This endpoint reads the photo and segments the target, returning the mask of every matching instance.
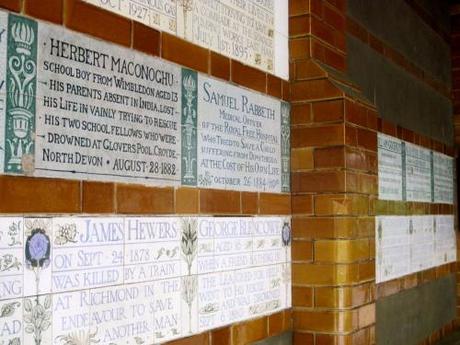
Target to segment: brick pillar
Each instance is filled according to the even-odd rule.
[[[291,116],[292,132],[292,213],[293,245],[292,249],[293,269],[293,308],[294,344],[313,345],[346,345],[375,344],[375,287],[374,204],[377,192],[377,115],[374,107],[366,101],[357,88],[352,85],[341,72],[345,69],[344,23],[345,18],[343,1],[290,0]]]

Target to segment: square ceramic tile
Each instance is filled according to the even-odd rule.
[[[405,159],[406,189],[406,197],[408,201],[431,202],[432,201],[431,178],[432,174],[431,167],[431,155],[432,151],[409,143],[405,143],[405,153],[406,161]]]
[[[435,247],[435,265],[442,265],[446,263],[456,261],[456,236],[454,226],[454,216],[445,216],[441,215],[439,216],[434,216]]]
[[[411,269],[411,233],[414,229],[409,217],[396,216],[398,217],[389,216],[391,217],[376,217],[376,264],[378,268],[376,272],[376,278],[377,282],[381,282],[393,279],[410,273]]]
[[[124,285],[94,289],[90,290],[84,302],[90,304],[90,329],[93,330],[97,329],[97,339],[99,339],[101,344],[114,344],[116,345],[152,343],[154,326],[152,301],[154,294],[154,282]]]
[[[51,275],[52,277],[51,259],[53,250],[52,245],[53,232],[52,231],[52,218],[24,218],[24,273],[23,277],[24,285],[24,296],[34,296],[40,294],[51,293]]]
[[[154,218],[125,218],[125,228],[126,234],[124,260],[124,278],[126,283],[150,281],[163,279],[180,276],[181,272],[180,219],[173,217],[158,217]]]
[[[40,340],[39,344],[43,345],[48,344],[52,344],[52,332],[53,316],[52,312],[53,308],[52,301],[52,295],[48,294],[49,295],[42,295],[34,297],[28,297],[23,299],[23,326],[24,332],[23,334],[24,344],[36,344],[36,339]]]
[[[281,263],[290,261],[290,253],[291,237],[290,222],[288,218],[274,217],[259,217],[254,218],[253,257],[253,266],[267,265]]]
[[[54,234],[52,267],[53,271],[52,277],[53,291],[58,292],[119,284],[123,282],[123,273],[124,225],[123,218],[113,217],[109,218],[97,217],[89,218],[73,217],[71,218],[53,218]]]
[[[197,239],[198,237],[196,260],[195,258],[196,265],[196,269],[193,269],[190,273],[195,273],[201,274],[210,272],[215,271],[216,267],[215,256],[214,221],[214,217],[198,217],[197,220]],[[182,275],[187,275],[189,272],[186,265],[182,264],[183,268],[182,271]],[[186,257],[185,255],[182,255],[182,259],[185,261]]]
[[[185,336],[193,334],[198,332],[198,277],[200,276],[194,275],[188,276],[182,276],[180,279],[181,292],[180,296],[182,321],[182,335]]]
[[[195,296],[186,295],[182,289],[182,278],[177,277],[172,279],[154,281],[154,294],[150,300],[154,313],[154,323],[153,334],[155,343],[161,343],[184,336],[195,330],[194,324],[192,327],[192,321],[189,317],[193,311],[188,309],[188,304],[182,301],[190,296],[192,308],[195,302],[193,301]],[[186,307],[185,310],[180,308]]]
[[[403,164],[402,151],[403,145],[400,139],[380,133],[378,133],[378,171],[379,199],[386,200],[403,200]]]
[[[22,307],[23,299],[12,299],[5,301],[0,301],[0,338],[3,344],[23,344],[23,305]]]
[[[84,344],[90,344],[99,340],[97,336],[97,328],[91,329],[90,324],[90,306],[87,299],[90,290],[84,290],[75,292],[57,293],[52,295],[53,316],[52,320],[53,334],[53,345],[61,345],[69,343]]]
[[[16,297],[22,297],[23,292],[24,250],[23,227],[23,219],[16,217],[0,217],[0,300]]]
[[[440,203],[453,204],[454,196],[454,159],[446,155],[438,153],[433,151],[433,173],[434,189],[433,202]]]
[[[413,231],[411,235],[411,272],[417,272],[432,267],[434,260],[435,249],[434,247],[433,216],[412,216],[411,220],[413,224]]]
[[[213,273],[203,274],[198,276],[198,295],[197,299],[198,307],[198,330],[199,332],[221,326],[223,321],[221,315],[223,311],[222,308],[222,303],[224,299],[224,286],[222,276],[225,274],[231,277],[232,272]],[[229,278],[229,282],[233,279]]]

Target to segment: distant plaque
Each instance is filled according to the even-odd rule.
[[[392,216],[386,217],[376,217],[376,282],[378,283],[393,279],[410,273],[411,247],[410,236],[411,226],[408,217],[397,216],[399,217]]]
[[[431,202],[432,200],[432,178],[431,155],[431,151],[427,149],[409,143],[405,143],[405,166],[406,188],[406,201]]]
[[[378,165],[379,199],[384,200],[402,200],[403,194],[403,174],[402,143],[399,139],[379,133],[378,136]]]
[[[439,203],[453,204],[454,198],[454,160],[450,157],[433,151],[433,194],[434,202]]]

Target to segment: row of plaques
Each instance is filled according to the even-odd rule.
[[[240,321],[283,310],[291,306],[290,219],[283,217],[198,217],[194,218],[174,217],[65,217],[43,218],[1,217],[0,222],[0,340],[5,344],[67,345],[72,344],[108,344],[115,345],[159,343]]]
[[[379,190],[379,199],[384,200],[396,200],[453,204],[454,198],[454,159],[448,156],[401,140],[384,134],[378,133],[378,168]]]
[[[33,176],[120,182],[152,185],[187,186],[250,191],[289,192],[290,152],[290,108],[288,103],[226,83],[166,61],[76,33],[61,27],[0,11],[0,172]]]
[[[454,215],[440,215],[430,216],[384,216],[376,217],[376,282],[380,283],[420,271],[456,261],[457,252],[456,243],[456,236],[454,228]]]
[[[212,50],[236,60],[271,73],[288,80],[288,1],[270,0],[173,0],[151,1],[127,0],[83,0],[86,2],[157,29],[175,35],[198,45]]]

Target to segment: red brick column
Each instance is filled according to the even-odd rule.
[[[290,0],[290,23],[292,158],[293,268],[293,304],[294,344],[330,345],[341,344],[375,344],[375,300],[374,207],[377,191],[377,115],[374,108],[360,96],[360,91],[350,84],[340,72],[345,70],[345,5],[343,1]]]

